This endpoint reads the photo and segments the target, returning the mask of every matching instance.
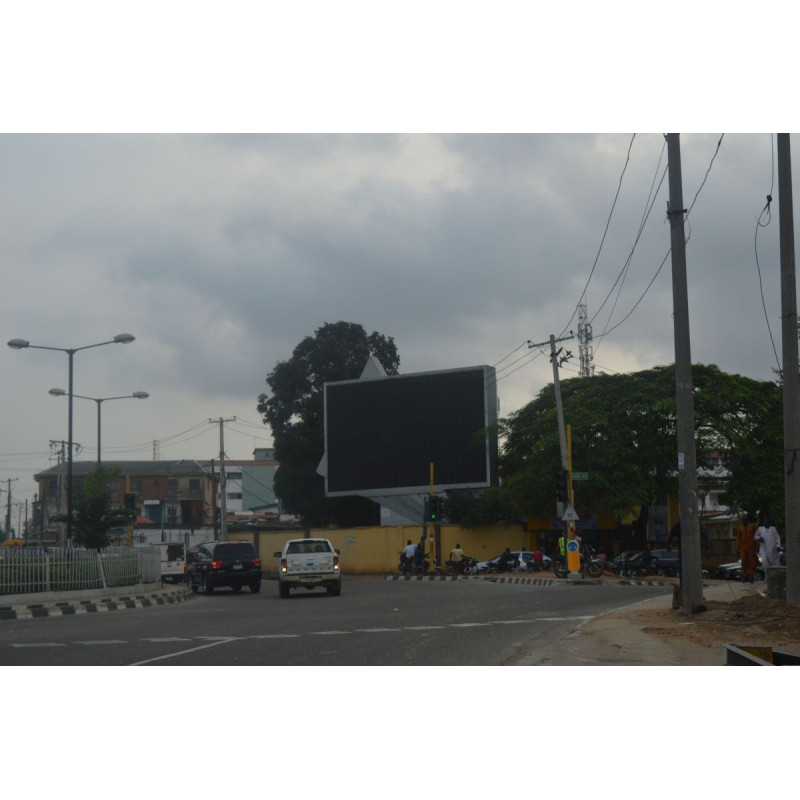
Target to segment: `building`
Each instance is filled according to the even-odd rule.
[[[274,490],[274,478],[279,464],[274,458],[274,450],[270,448],[256,448],[253,452],[253,460],[226,460],[224,465],[226,488],[226,511],[230,514],[256,514],[271,510],[277,513],[278,503]],[[219,460],[211,460],[198,462],[216,481],[219,473]]]
[[[196,460],[177,460],[173,461],[107,461],[101,466],[119,469],[120,474],[111,483],[111,505],[120,508],[124,505],[124,495],[129,492],[136,494],[136,516],[153,523],[189,527],[201,527],[213,520],[213,485],[209,475]],[[66,512],[66,465],[60,464],[33,476],[39,486],[39,514],[43,530],[49,527],[53,518]],[[74,461],[72,467],[74,485],[79,486],[90,472],[97,466],[96,462]]]

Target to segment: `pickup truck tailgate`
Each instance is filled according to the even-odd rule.
[[[325,553],[323,554],[287,554],[286,559],[288,572],[294,574],[326,572],[334,572],[334,553]]]

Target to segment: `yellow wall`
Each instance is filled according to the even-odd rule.
[[[423,530],[421,525],[413,526],[389,526],[346,529],[315,529],[310,532],[311,538],[327,538],[340,553],[340,559],[343,573],[382,574],[396,572],[401,551],[409,539],[415,543],[419,542]],[[531,536],[518,525],[498,525],[472,530],[467,530],[454,525],[441,525],[441,545],[442,561],[447,560],[451,550],[458,542],[466,554],[481,560],[493,558],[498,555],[507,547],[513,550],[528,549]],[[236,538],[253,541],[262,560],[265,574],[277,574],[278,562],[273,553],[281,550],[287,540],[304,537],[302,532],[259,532],[236,534]],[[426,553],[430,552],[430,543],[426,542]]]

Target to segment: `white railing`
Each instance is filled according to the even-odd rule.
[[[137,548],[115,547],[98,550],[47,548],[27,548],[0,548],[0,595],[40,592],[103,589],[111,587],[134,585],[141,582],[154,582],[160,580],[160,552],[155,548]]]

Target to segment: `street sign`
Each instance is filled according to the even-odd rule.
[[[572,481],[587,481],[589,478],[589,472],[572,472]]]
[[[565,512],[561,518],[562,521],[575,521],[579,520],[579,517],[574,509],[571,505],[567,505]]]
[[[567,548],[568,552],[573,553],[577,553],[579,548],[578,541],[573,539],[567,542]]]

